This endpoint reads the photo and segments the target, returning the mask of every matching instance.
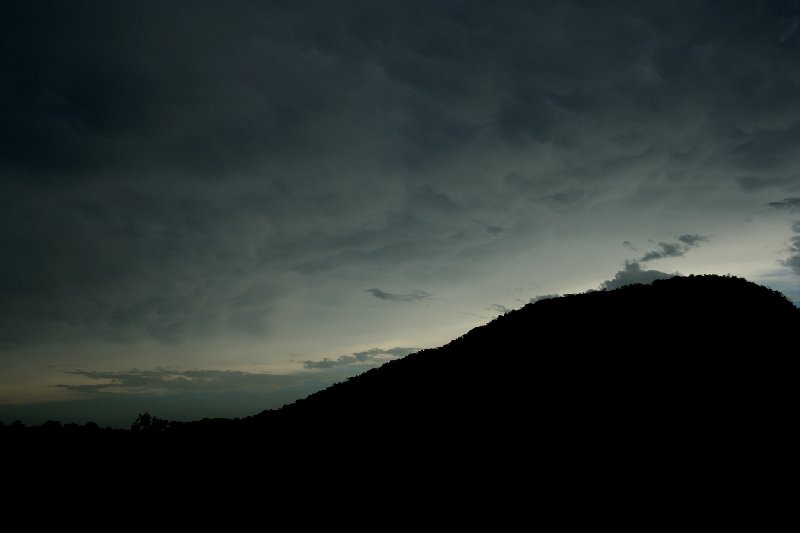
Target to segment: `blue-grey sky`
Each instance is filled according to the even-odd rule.
[[[541,296],[617,286],[679,272],[733,274],[800,296],[800,1],[507,2],[450,1],[230,2],[11,1],[0,5],[0,420],[37,422],[50,418],[126,425],[142,410],[173,419],[255,414],[416,348],[438,346],[504,311]]]

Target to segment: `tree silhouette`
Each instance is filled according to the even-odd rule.
[[[131,431],[136,432],[161,433],[167,429],[169,425],[169,421],[152,415],[148,412],[140,413],[135,421],[131,424]]]

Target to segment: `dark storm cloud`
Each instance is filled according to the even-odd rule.
[[[792,124],[783,128],[771,131],[761,132],[735,147],[732,154],[733,158],[741,163],[743,167],[758,171],[765,170],[781,170],[798,162],[798,156],[795,149],[800,139],[800,124]]]
[[[22,193],[0,216],[7,223],[1,247],[7,260],[0,265],[0,305],[6,319],[0,328],[2,340],[10,340],[85,335],[125,341],[147,336],[166,341],[175,341],[204,329],[210,332],[229,330],[258,333],[271,310],[271,304],[282,292],[273,279],[258,279],[248,275],[236,276],[236,270],[257,269],[258,258],[229,220],[219,220],[219,227],[213,228],[214,211],[206,201],[173,202],[153,197],[148,204],[131,194],[124,199],[108,198],[107,202],[90,205],[64,198],[58,207],[52,199],[33,198]]]
[[[624,270],[617,272],[613,279],[605,281],[601,284],[600,288],[606,290],[612,290],[623,286],[635,284],[649,284],[656,280],[667,279],[680,274],[676,273],[670,274],[656,270],[642,270],[641,265],[635,261],[626,261]]]
[[[793,181],[786,178],[762,178],[751,176],[738,178],[737,182],[742,190],[749,193],[762,191],[762,190],[781,187],[791,183]]]
[[[767,204],[770,207],[777,209],[793,211],[800,208],[800,198],[794,197],[788,197],[790,198],[785,198],[779,201],[774,201]]]
[[[426,291],[416,290],[410,293],[402,294],[386,292],[378,288],[365,289],[366,291],[376,298],[386,301],[395,302],[416,302],[429,299],[432,295]]]
[[[318,132],[309,123],[316,116],[328,116],[348,98],[347,81],[364,82],[357,57],[317,49],[313,40],[325,17],[323,12],[304,13],[274,5],[262,6],[247,2],[226,10],[221,5],[178,2],[168,5],[151,2],[123,5],[89,1],[75,7],[58,2],[37,2],[34,8],[20,4],[4,5],[3,47],[13,62],[14,72],[6,87],[4,115],[12,120],[3,122],[1,158],[9,165],[34,172],[37,179],[52,182],[86,178],[87,173],[156,169],[162,172],[188,172],[217,179],[226,178],[232,172],[252,170],[264,153],[290,156],[316,145]]]
[[[358,274],[414,265],[431,278],[469,267],[498,252],[483,240],[502,241],[516,228],[543,227],[540,206],[581,219],[594,199],[625,197],[621,183],[650,205],[684,195],[687,184],[701,186],[711,195],[734,188],[738,194],[779,186],[799,163],[798,5],[778,2],[418,2],[395,3],[363,1],[282,3],[272,2],[5,2],[0,8],[0,44],[5,60],[0,90],[0,344],[92,338],[129,342],[146,337],[174,343],[195,335],[227,332],[268,335],[271,318],[300,278],[344,270]],[[388,301],[420,301],[427,293],[391,294],[374,288],[373,296]],[[470,219],[504,222],[472,229]]]
[[[361,135],[339,115],[340,110],[361,114],[390,129],[374,130],[389,141],[381,155],[393,163],[417,169],[489,132],[515,142],[548,142],[579,148],[581,137],[573,127],[592,113],[616,117],[615,125],[631,121],[636,110],[647,112],[635,121],[668,116],[672,108],[683,103],[710,105],[712,114],[736,103],[741,118],[759,118],[754,110],[777,111],[792,101],[793,79],[778,68],[797,48],[797,34],[788,32],[797,16],[774,3],[717,5],[686,1],[642,7],[632,1],[600,6],[577,2],[491,5],[480,2],[406,2],[395,6],[355,1],[330,5],[321,1],[300,5],[246,2],[233,5],[146,2],[124,6],[92,1],[73,6],[57,2],[40,2],[35,9],[19,3],[4,7],[4,48],[14,65],[5,112],[15,120],[4,127],[3,160],[37,172],[39,177],[52,172],[118,169],[120,163],[184,170],[218,177],[255,168],[266,154],[282,157],[307,151],[335,149]],[[735,144],[741,153],[763,150],[792,128],[767,128]],[[766,71],[757,53],[740,54],[754,46],[773,52],[773,71]],[[752,84],[751,75],[767,74],[760,86]],[[703,100],[723,88],[718,102]]]
[[[383,349],[375,348],[368,350],[347,355],[342,355],[335,358],[325,358],[317,361],[311,360],[303,361],[303,367],[307,369],[326,369],[345,366],[371,364],[369,365],[379,364],[395,358],[403,357],[416,351],[416,348],[408,348],[396,347],[389,349]]]

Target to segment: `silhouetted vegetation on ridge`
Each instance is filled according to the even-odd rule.
[[[278,409],[242,419],[208,419],[187,423],[165,421],[146,413],[137,418],[130,432],[89,427],[79,429],[53,422],[32,428],[0,424],[0,439],[103,438],[110,442],[221,442],[245,439],[265,447],[286,449],[352,447],[365,442],[406,447],[423,446],[431,455],[455,445],[461,449],[491,451],[501,458],[536,446],[558,454],[616,454],[637,442],[627,453],[646,454],[681,449],[686,440],[721,447],[726,439],[743,439],[757,431],[764,438],[781,439],[789,399],[794,335],[800,325],[800,311],[781,293],[731,276],[686,276],[607,291],[597,291],[538,301],[503,315],[438,348],[423,350],[383,365]],[[669,454],[665,461],[678,460]]]

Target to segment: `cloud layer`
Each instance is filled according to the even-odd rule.
[[[778,209],[785,210],[793,211],[800,208],[800,198],[796,197],[790,197],[777,201],[773,201],[766,204],[770,207]]]
[[[604,287],[655,279],[675,259],[684,273],[699,269],[744,275],[775,270],[797,272],[797,242],[777,242],[799,205],[800,169],[800,5],[778,1],[558,2],[378,2],[363,0],[291,2],[62,2],[44,0],[0,5],[0,46],[6,59],[0,84],[0,342],[3,376],[36,374],[49,365],[71,364],[70,368],[190,367],[241,368],[252,362],[301,364],[313,354],[350,354],[325,360],[336,368],[355,368],[353,346],[425,346],[447,341],[472,326],[493,302],[498,313],[541,293],[564,293],[590,289],[628,262]],[[125,360],[126,365],[67,358],[87,344]],[[214,361],[192,363],[191,344],[221,346]],[[115,390],[104,381],[82,376],[99,391]],[[199,376],[182,375],[179,385],[200,386]],[[116,376],[118,384],[147,376]],[[153,346],[165,355],[154,364]]]
[[[304,369],[327,369],[337,367],[356,365],[363,365],[367,364],[372,365],[379,364],[395,358],[403,357],[416,351],[416,348],[408,348],[396,347],[389,349],[383,349],[375,348],[368,350],[347,355],[342,355],[335,358],[325,358],[317,361],[311,360],[302,361]]]
[[[800,276],[800,221],[797,221],[792,225],[793,235],[790,241],[789,250],[789,257],[781,262],[782,264],[792,269],[796,273]]]
[[[365,290],[377,299],[392,302],[417,302],[431,298],[431,294],[425,291],[415,290],[409,293],[402,294],[386,292],[378,288],[373,288]]]
[[[268,334],[273,313],[303,277],[382,269],[394,276],[412,269],[420,276],[442,278],[480,267],[481,259],[505,251],[491,240],[503,236],[511,246],[526,245],[524,235],[562,215],[579,221],[587,207],[616,197],[647,206],[681,197],[681,190],[728,196],[796,186],[798,123],[798,81],[793,73],[800,41],[797,10],[780,3],[677,2],[669,5],[557,3],[518,4],[404,2],[397,6],[350,1],[285,4],[246,2],[229,5],[143,2],[125,6],[105,2],[12,4],[3,7],[2,46],[9,58],[0,107],[1,222],[3,227],[0,310],[5,318],[0,335],[5,344],[92,337],[129,342],[146,336],[170,343],[206,333]],[[418,301],[424,293],[394,294],[375,289],[374,296],[390,301]],[[680,253],[668,242],[641,262]],[[779,205],[794,206],[794,196]]]
[[[625,268],[615,274],[614,278],[606,281],[601,284],[601,289],[610,290],[616,289],[626,285],[639,284],[648,284],[660,279],[667,279],[680,274],[676,273],[670,274],[656,270],[643,270],[639,262],[633,261],[629,261],[625,263]]]
[[[73,384],[58,384],[53,386],[84,394],[112,393],[117,394],[158,394],[234,392],[239,391],[274,390],[303,384],[309,378],[300,374],[292,375],[276,375],[265,373],[252,373],[237,371],[162,369],[154,370],[98,371],[85,370],[69,371],[65,374],[87,378],[91,383]]]

